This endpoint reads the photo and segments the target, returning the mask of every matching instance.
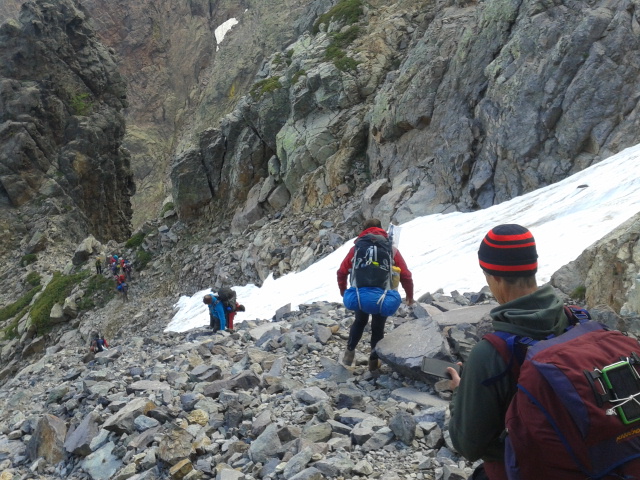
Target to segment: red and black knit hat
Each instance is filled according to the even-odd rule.
[[[482,269],[490,275],[506,277],[523,277],[533,275],[537,272],[537,251],[534,237],[528,229],[516,224],[503,224],[495,227],[488,232],[481,243],[478,253],[479,262]]]

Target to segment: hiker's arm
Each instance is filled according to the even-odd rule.
[[[338,286],[340,290],[341,296],[347,288],[347,281],[352,264],[352,261],[354,253],[354,248],[352,247],[347,255],[343,260],[337,272],[337,278]]]
[[[393,260],[395,265],[401,269],[400,276],[400,282],[406,294],[406,303],[410,305],[414,302],[413,295],[414,291],[414,287],[411,273],[406,263],[399,250],[395,250],[394,258]]]
[[[486,341],[481,341],[474,348],[465,364],[465,368],[462,374],[459,387],[455,390],[451,405],[451,417],[449,428],[452,442],[457,451],[470,461],[474,461],[480,458],[497,461],[503,459],[504,451],[503,443],[499,438],[504,429],[504,418],[510,397],[508,377],[490,386],[484,386],[480,383],[485,379],[493,377],[504,370],[506,366],[495,349]]]

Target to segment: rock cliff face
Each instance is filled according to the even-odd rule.
[[[638,107],[639,27],[635,1],[588,2],[501,1],[436,3],[424,1],[368,2],[355,18],[340,15],[346,7],[358,3],[342,0],[323,17],[324,26],[306,34],[271,58],[258,74],[254,88],[222,122],[220,129],[203,129],[198,147],[178,155],[172,175],[174,195],[181,218],[189,218],[204,205],[215,204],[215,210],[236,210],[236,232],[286,204],[294,211],[301,212],[354,200],[361,213],[401,222],[428,213],[484,208],[562,179],[638,141]]]
[[[579,255],[575,261],[571,262],[555,273],[551,280],[552,284],[569,294],[578,291],[584,298],[588,305],[595,306],[606,305],[614,311],[626,315],[640,313],[640,278],[639,274],[640,258],[640,214],[637,214]]]
[[[308,0],[265,1],[261,0],[191,0],[187,2],[140,0],[133,2],[121,0],[82,0],[92,18],[92,24],[101,40],[117,52],[119,68],[128,85],[129,107],[126,112],[127,130],[124,144],[131,153],[137,192],[132,199],[134,228],[149,218],[155,218],[170,190],[169,169],[174,152],[193,146],[195,134],[217,124],[222,116],[230,112],[253,81],[265,58],[292,41],[315,17],[317,9],[322,11],[330,5],[329,0],[315,1],[320,6],[307,12]],[[220,40],[215,31],[230,18],[239,22]]]
[[[108,50],[98,42],[86,22],[86,15],[76,2],[65,0],[55,4],[27,2],[23,6],[19,22],[12,20],[0,27],[0,212],[5,228],[6,247],[25,240],[24,234],[41,233],[53,240],[66,238],[76,243],[90,232],[103,239],[127,239],[130,233],[131,204],[129,200],[135,189],[129,167],[129,155],[121,146],[124,133],[123,109],[126,105],[125,85]]]

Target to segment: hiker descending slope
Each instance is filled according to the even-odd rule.
[[[124,274],[114,275],[114,277],[116,284],[116,289],[121,295],[124,303],[128,301],[128,285],[126,282],[126,278]]]
[[[90,343],[90,351],[95,353],[104,351],[110,346],[104,337],[104,335],[94,332],[91,337],[92,339]]]
[[[355,320],[351,327],[348,342],[342,361],[346,365],[352,365],[355,355],[355,349],[361,338],[371,315],[371,351],[369,359],[369,370],[373,371],[379,368],[379,359],[374,347],[383,338],[386,319],[396,311],[402,300],[397,290],[397,274],[406,294],[406,301],[410,306],[413,302],[413,284],[412,275],[399,251],[394,247],[387,233],[382,229],[380,219],[370,219],[365,222],[364,229],[355,241],[353,246],[342,262],[337,273],[338,286],[344,302],[348,309],[355,310]],[[351,287],[347,290],[347,280],[350,276]]]
[[[471,461],[481,458],[485,461],[470,478],[496,480],[515,479],[530,480],[545,479],[580,480],[587,479],[640,478],[640,377],[638,373],[640,346],[636,340],[588,321],[589,314],[581,309],[566,309],[549,284],[538,289],[535,277],[538,257],[534,238],[529,230],[519,225],[509,224],[493,227],[482,240],[478,253],[479,262],[492,293],[500,305],[490,312],[495,333],[486,335],[472,350],[460,377],[452,367],[448,369],[454,394],[451,406],[450,435],[455,449]]]

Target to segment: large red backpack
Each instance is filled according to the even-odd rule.
[[[496,349],[508,366],[506,371],[517,384],[517,390],[507,410],[505,418],[505,466],[509,480],[556,479],[571,480],[627,478],[640,478],[640,344],[634,339],[583,318],[586,310],[567,310],[569,318],[581,321],[558,337],[537,341],[502,332],[493,333],[484,336]],[[489,386],[502,375],[482,383]]]

